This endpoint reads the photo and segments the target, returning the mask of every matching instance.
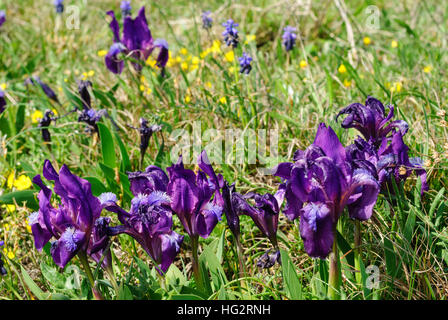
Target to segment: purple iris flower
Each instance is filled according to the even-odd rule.
[[[376,172],[372,164],[365,160],[350,161],[346,155],[346,150],[331,127],[327,127],[322,122],[319,127],[313,144],[304,151],[298,150],[294,156],[294,163],[280,163],[274,171],[274,175],[280,177],[286,181],[285,196],[287,203],[284,213],[291,220],[300,217],[300,231],[306,252],[312,257],[326,258],[331,251],[334,238],[334,231],[337,221],[346,206],[351,219],[366,220],[371,217],[380,187],[376,177]]]
[[[109,248],[110,243],[109,230],[109,226],[111,219],[107,217],[101,217],[96,220],[94,225],[90,243],[88,249],[88,254],[92,257],[95,262],[99,263],[103,258],[102,265],[103,269],[107,270],[111,270],[112,266],[112,259],[111,252]]]
[[[53,191],[44,184],[40,175],[36,175],[32,181],[42,189],[38,194],[39,204],[39,211],[30,215],[29,220],[35,243],[35,247],[40,251],[51,238],[56,239],[51,244],[51,254],[55,263],[62,268],[79,252],[87,252],[89,248],[93,230],[102,210],[101,202],[91,193],[91,186],[89,182],[72,174],[65,164],[58,174],[49,161],[45,159],[43,170],[44,177],[48,180],[54,181],[54,191],[62,201],[58,208],[53,207],[51,198]]]
[[[128,178],[130,182],[130,189],[134,196],[136,196],[140,194],[147,195],[155,191],[166,192],[169,179],[165,172],[161,169],[154,165],[148,166],[144,172],[136,171],[138,172],[128,172]]]
[[[112,72],[118,74],[122,72],[124,65],[124,61],[119,59],[118,56],[120,53],[129,54],[136,60],[145,61],[151,54],[155,48],[161,48],[157,60],[157,66],[162,69],[164,68],[168,60],[168,45],[166,41],[162,39],[153,40],[145,15],[145,7],[142,7],[139,12],[137,17],[134,20],[130,15],[125,17],[123,25],[123,36],[120,38],[120,27],[113,11],[108,11],[107,13],[112,19],[109,25],[114,35],[114,42],[105,58],[105,62],[108,69]],[[135,70],[140,71],[143,67],[138,63],[133,63]]]
[[[253,59],[246,53],[244,51],[242,57],[238,58],[240,65],[240,73],[245,74],[249,74],[252,69],[251,63]]]
[[[83,108],[87,110],[91,108],[91,99],[90,94],[88,90],[89,87],[92,87],[92,82],[87,80],[79,80],[78,83],[78,91],[81,97],[82,102],[83,104]]]
[[[92,109],[87,109],[89,110],[83,109],[85,110],[82,110],[78,118],[78,122],[84,122],[88,124],[93,130],[94,132],[98,133],[98,128],[97,124],[101,119],[107,112],[105,109],[98,110]]]
[[[4,266],[4,262],[3,264],[1,249],[0,251],[0,276],[3,276],[7,274],[7,271],[5,267]],[[4,241],[0,241],[0,248],[4,246]]]
[[[276,262],[280,264],[280,252],[279,250],[275,250],[269,249],[259,258],[257,262],[257,266],[261,268],[269,268],[275,265]]]
[[[130,1],[122,1],[120,7],[120,8],[124,17],[129,16],[132,14],[132,9]]]
[[[236,23],[231,19],[230,19],[226,21],[226,22],[222,24],[225,28],[225,30],[222,34],[227,45],[227,46],[231,46],[235,49],[237,47],[239,42],[238,38],[239,38],[238,34],[238,30],[235,28],[239,26],[239,25],[240,24]]]
[[[148,194],[140,194],[131,200],[131,212],[127,212],[116,204],[116,195],[109,193],[100,195],[101,202],[107,210],[118,214],[118,218],[122,225],[108,228],[108,235],[115,235],[124,233],[129,235],[135,239],[158,265],[157,269],[161,274],[167,271],[170,266],[179,252],[183,237],[172,230],[172,212],[170,207],[171,199],[165,192],[156,190]]]
[[[211,13],[211,11],[204,11],[201,16],[202,22],[202,27],[207,30],[211,28],[213,23],[213,19],[210,17]]]
[[[53,5],[54,3],[55,8],[57,13],[63,13],[64,9],[63,0],[54,0]]]
[[[283,29],[284,32],[282,36],[282,43],[284,46],[286,51],[289,51],[293,49],[294,48],[297,36],[295,32],[296,32],[296,28],[289,26],[288,26]]]
[[[4,91],[0,89],[0,114],[4,112],[6,106],[5,93]]]
[[[422,193],[428,190],[428,186],[426,180],[426,170],[423,168],[422,163],[408,157],[408,148],[404,142],[402,137],[408,132],[408,125],[405,121],[397,120],[389,122],[394,117],[394,107],[389,105],[390,111],[386,117],[384,105],[378,100],[369,96],[366,101],[366,106],[359,103],[353,103],[339,112],[338,117],[342,114],[348,115],[342,122],[342,128],[355,128],[363,135],[364,139],[358,137],[353,144],[347,148],[349,155],[352,159],[364,159],[369,161],[375,165],[381,186],[383,192],[394,190],[390,184],[393,177],[397,183],[406,180],[413,170],[421,178],[422,184]]]
[[[0,28],[3,25],[6,20],[6,14],[4,10],[0,10]]]
[[[193,238],[201,237],[207,238],[221,218],[223,207],[223,200],[219,190],[223,180],[221,174],[218,178],[208,160],[207,153],[203,150],[198,159],[198,163],[199,169],[197,175],[193,170],[185,169],[182,160],[181,155],[177,163],[167,168],[170,178],[167,188],[167,192],[171,199],[171,207],[178,217],[188,235]]]
[[[140,118],[140,127],[138,128],[132,127],[134,126],[128,126],[139,131],[140,135],[140,167],[143,167],[143,164],[144,156],[149,145],[150,138],[151,138],[154,133],[160,131],[162,127],[161,125],[154,124],[150,126],[148,126],[148,122],[144,117]]]
[[[390,112],[386,115],[385,107],[383,105],[380,101],[368,95],[364,106],[360,103],[353,103],[341,110],[336,117],[336,121],[340,115],[346,114],[347,116],[342,122],[342,128],[356,128],[363,136],[366,141],[372,141],[373,144],[378,147],[382,142],[390,134],[397,130],[399,130],[403,136],[408,130],[408,124],[402,120],[396,120],[388,123],[394,116],[394,105],[389,105]]]
[[[225,181],[221,191],[223,200],[223,208],[229,228],[235,237],[237,241],[239,241],[240,235],[239,209],[242,206],[248,205],[241,194],[235,191],[235,185],[233,184],[229,186],[229,182]]]
[[[36,76],[32,77],[30,77],[25,80],[25,85],[39,85],[44,92],[47,97],[52,100],[59,104],[61,104],[60,103],[56,94],[47,84],[41,81],[40,77]]]

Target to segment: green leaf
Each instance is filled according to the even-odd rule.
[[[0,198],[0,204],[14,204],[14,199],[17,203],[18,204],[22,205],[21,204],[26,202],[26,206],[31,209],[34,210],[38,210],[39,208],[38,202],[36,200],[34,196],[35,193],[39,191],[35,190],[23,190],[21,191],[17,191],[1,195]]]
[[[84,179],[90,182],[91,186],[91,189],[94,196],[98,196],[103,193],[107,191],[106,187],[104,185],[100,180],[95,177],[85,177]]]
[[[16,133],[19,133],[23,127],[24,126],[25,116],[25,105],[20,105],[17,110],[15,126],[16,128]]]
[[[191,294],[174,294],[176,295],[172,295],[171,298],[173,300],[204,300],[204,299],[197,295]]]
[[[49,283],[56,288],[61,289],[65,288],[65,280],[64,276],[60,273],[59,273],[57,269],[49,266],[43,262],[41,262],[40,266],[42,274]]]
[[[414,232],[414,229],[416,221],[416,215],[415,210],[418,210],[414,207],[411,207],[411,210],[410,210],[404,227],[403,234],[404,237],[408,243],[410,243]]]
[[[442,188],[438,193],[432,202],[432,204],[431,204],[428,216],[431,218],[433,217],[434,213],[438,206],[440,202],[441,201],[445,191],[445,188],[442,187]]]
[[[299,300],[303,299],[302,292],[302,286],[298,276],[296,272],[295,267],[286,251],[282,249],[280,249],[282,269],[283,279],[285,287],[289,293],[289,297],[294,300]]]
[[[108,128],[102,123],[98,123],[99,135],[100,133],[101,147],[104,164],[111,168],[115,168],[116,166],[116,159],[114,143],[113,138]]]
[[[121,164],[120,171],[124,173],[128,171],[131,171],[131,163],[126,148],[117,132],[114,132],[115,137],[117,142],[119,146],[122,161]]]
[[[131,291],[129,287],[125,284],[121,283],[123,284],[120,286],[118,295],[117,299],[120,300],[133,300],[133,296]]]
[[[21,265],[21,271],[23,279],[25,283],[30,290],[36,297],[37,299],[42,300],[47,300],[49,296],[49,294],[42,291],[32,279],[24,268]]]

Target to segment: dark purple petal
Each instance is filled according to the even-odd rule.
[[[157,58],[157,66],[160,68],[164,68],[166,65],[168,61],[169,57],[169,50],[167,41],[163,39],[156,39],[154,42],[154,47],[156,47],[160,48],[160,51]]]
[[[204,238],[207,238],[213,230],[216,225],[221,218],[222,212],[222,207],[216,206],[208,202],[196,216],[195,223],[195,230],[197,234]]]
[[[160,234],[156,240],[158,240],[156,243],[158,244],[155,256],[153,257],[158,263],[159,261],[159,266],[163,272],[166,272],[171,264],[172,264],[176,256],[180,251],[180,246],[183,240],[184,236],[182,236],[173,231],[169,232],[171,233],[166,233]]]
[[[50,251],[54,261],[59,267],[64,268],[67,263],[75,256],[82,247],[86,241],[86,237],[85,233],[79,230],[69,227],[62,233],[60,238],[57,241],[53,243]]]
[[[135,197],[139,194],[148,194],[154,191],[161,191],[166,192],[169,179],[165,172],[157,166],[151,165],[146,168],[145,172],[139,172],[141,171],[133,172],[128,172],[128,177],[131,185],[130,188]]]
[[[348,201],[348,205],[347,205],[350,218],[355,219],[362,220],[366,220],[370,218],[373,212],[373,208],[376,203],[378,195],[380,190],[380,186],[377,180],[372,175],[369,171],[362,169],[357,169],[353,174],[349,194],[352,199]]]
[[[116,19],[114,11],[108,11],[106,14],[110,16],[112,19],[109,25],[110,29],[111,29],[114,36],[114,42],[118,43],[118,42],[122,41],[120,39],[120,28],[117,19]]]
[[[134,20],[129,16],[126,17],[124,21],[123,32],[123,37],[122,42],[126,47],[130,51],[136,51],[137,56],[142,59],[146,60],[153,49],[153,39],[151,33],[149,29],[145,15],[145,7],[143,6],[139,11],[138,15]]]
[[[122,71],[124,67],[124,61],[119,59],[118,60],[118,55],[122,52],[126,50],[126,48],[120,43],[118,42],[113,44],[105,57],[105,63],[107,68],[113,73],[117,74],[121,74]]]
[[[4,90],[3,92],[0,88],[0,114],[5,110],[6,102],[5,98],[4,97],[5,95]]]
[[[315,139],[313,145],[320,147],[324,151],[325,155],[333,159],[337,164],[341,163],[345,161],[345,149],[339,140],[336,134],[331,127],[327,128],[325,124],[321,123],[318,128]]]
[[[334,224],[330,209],[328,206],[322,203],[310,203],[303,208],[303,212],[300,221],[300,230],[301,236],[304,242],[304,248],[310,257],[325,259],[328,255],[331,252],[334,238],[333,229]]]
[[[275,265],[276,262],[280,263],[280,251],[278,250],[274,250],[270,249],[264,253],[258,260],[257,262],[257,266],[261,268],[269,268]]]

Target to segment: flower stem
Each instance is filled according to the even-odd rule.
[[[341,282],[340,265],[336,236],[333,243],[333,248],[329,258],[330,260],[329,276],[328,293],[328,297],[332,300],[340,300],[340,286]],[[336,230],[334,230],[334,234],[336,235]]]
[[[197,234],[196,236],[191,237],[192,246],[192,250],[193,260],[192,259],[193,267],[193,271],[196,283],[199,290],[204,291],[204,287],[200,270],[199,265],[198,245],[199,243]]]
[[[361,244],[362,240],[361,235],[361,224],[359,220],[355,220],[354,241],[354,246],[355,244],[354,251],[355,273],[355,278],[357,283],[362,286],[361,262]]]
[[[84,268],[91,286],[92,290],[92,292],[96,300],[104,300],[103,298],[97,289],[96,290],[94,278],[90,267],[87,258],[86,252],[82,250],[78,252],[78,256],[80,261]]]

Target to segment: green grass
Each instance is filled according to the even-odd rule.
[[[313,1],[311,14],[299,17],[286,1],[242,1],[237,4],[227,1],[163,1],[132,1],[134,16],[141,5],[145,4],[147,18],[154,38],[166,38],[173,58],[197,57],[216,40],[221,40],[222,23],[230,17],[239,23],[241,45],[235,52],[235,59],[246,50],[254,59],[252,72],[246,77],[230,70],[237,62],[227,62],[223,54],[230,50],[224,46],[221,53],[201,59],[197,70],[183,70],[180,62],[168,67],[165,79],[147,65],[143,71],[150,94],[140,91],[141,80],[128,63],[120,77],[110,73],[97,53],[113,44],[105,13],[112,9],[119,11],[119,1],[64,1],[80,6],[80,30],[70,30],[65,27],[66,13],[59,29],[55,30],[57,18],[50,1],[4,0],[0,6],[7,14],[7,21],[0,29],[0,83],[6,83],[7,111],[0,116],[0,201],[7,203],[6,195],[13,191],[7,185],[7,179],[13,170],[16,178],[22,174],[32,177],[41,172],[44,159],[49,159],[59,168],[65,163],[76,174],[90,179],[97,194],[109,188],[122,196],[123,204],[129,204],[130,196],[126,189],[125,170],[139,170],[139,133],[126,125],[138,126],[140,116],[165,126],[151,141],[144,164],[156,164],[164,168],[171,165],[170,152],[177,142],[169,137],[177,128],[192,132],[195,121],[201,120],[201,129],[277,129],[279,133],[279,157],[284,160],[290,160],[295,150],[306,148],[313,140],[318,124],[324,122],[333,127],[345,146],[358,134],[353,130],[344,130],[334,121],[338,110],[352,102],[363,102],[368,94],[396,107],[396,118],[406,120],[411,126],[404,140],[410,147],[410,155],[423,158],[428,174],[430,190],[420,199],[417,179],[412,175],[403,186],[398,186],[399,195],[389,203],[384,196],[380,196],[372,219],[363,223],[362,261],[364,266],[375,265],[380,268],[380,289],[370,290],[357,282],[353,266],[353,223],[345,216],[338,225],[343,270],[342,297],[346,299],[446,299],[448,294],[447,158],[448,154],[447,97],[448,67],[445,17],[448,13],[448,5],[435,1],[346,1],[347,15],[353,34],[356,57],[349,55],[350,45],[347,26],[333,1]],[[186,238],[177,260],[162,285],[148,257],[127,235],[115,238],[112,246],[120,285],[118,294],[99,269],[100,288],[107,298],[179,299],[184,298],[229,299],[325,299],[328,279],[328,261],[313,260],[304,253],[298,221],[290,222],[281,213],[279,225],[283,264],[264,271],[256,267],[256,260],[270,246],[249,218],[242,217],[242,242],[246,259],[247,275],[240,282],[236,251],[231,233],[222,221],[207,240],[201,239],[202,258],[209,273],[206,293],[199,292],[191,273],[190,240]],[[32,192],[19,194],[28,201],[25,206],[19,199],[13,212],[1,207],[0,238],[15,257],[5,257],[8,274],[0,281],[0,299],[62,298],[91,299],[85,274],[75,269],[58,271],[48,253],[35,250],[32,238],[26,227],[26,217],[36,209]],[[52,108],[61,116],[78,104],[76,80],[91,70],[94,91],[93,108],[106,108],[121,130],[116,132],[108,119],[103,120],[100,132],[103,142],[110,136],[106,144],[88,134],[73,114],[53,123],[51,150],[42,143],[40,131],[32,120],[32,113]],[[224,164],[214,166],[228,181],[235,181],[238,191],[273,192],[278,181],[272,177],[256,175],[256,166]],[[38,75],[56,91],[62,105],[53,104],[37,87],[27,89],[22,82],[30,75]],[[286,25],[296,26],[300,35],[296,48],[287,54],[281,46],[281,32]],[[381,11],[379,31],[365,29],[365,7],[375,4]],[[203,9],[213,11],[214,24],[210,34],[201,28],[200,13]],[[179,221],[174,217],[175,229],[183,234]],[[342,63],[348,71],[342,74],[337,71]],[[245,44],[248,35],[255,35],[256,39]],[[371,39],[369,46],[363,43],[364,36]],[[117,183],[115,169],[122,174]],[[302,60],[308,62],[305,68],[299,67]],[[399,44],[395,49],[390,45],[393,40]],[[187,49],[187,56],[180,53],[182,48]],[[76,257],[70,264],[80,265]]]

